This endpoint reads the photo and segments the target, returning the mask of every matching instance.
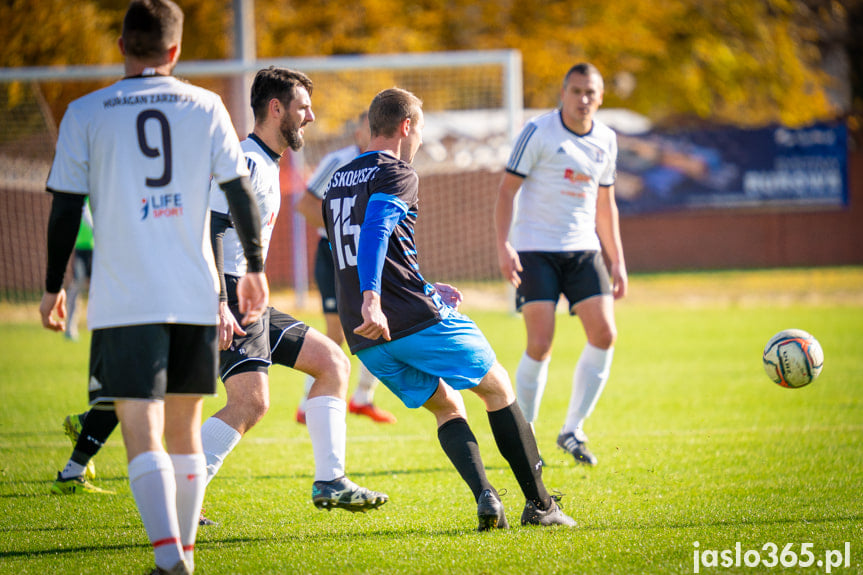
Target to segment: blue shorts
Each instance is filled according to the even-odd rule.
[[[356,354],[365,366],[409,408],[420,407],[428,401],[437,389],[441,378],[453,388],[458,390],[469,389],[477,386],[496,361],[495,354],[487,340],[473,320],[444,305],[442,321],[421,331],[399,339],[361,350]]]

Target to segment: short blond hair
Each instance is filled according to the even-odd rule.
[[[391,88],[379,92],[373,99],[368,111],[370,132],[372,137],[380,136],[389,137],[395,134],[399,126],[405,119],[410,119],[412,123],[417,121],[422,110],[422,101],[412,93],[406,90],[398,88]]]

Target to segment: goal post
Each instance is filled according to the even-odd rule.
[[[430,281],[479,281],[497,278],[493,223],[493,209],[497,186],[513,140],[522,123],[523,105],[521,55],[517,50],[498,50],[270,59],[179,62],[175,74],[222,95],[242,138],[251,129],[251,112],[231,88],[239,82],[247,85],[257,70],[271,65],[301,70],[315,82],[312,100],[316,121],[305,129],[306,146],[299,152],[286,154],[282,166],[282,209],[271,244],[267,269],[273,288],[294,288],[300,308],[309,288],[317,235],[294,209],[294,203],[305,190],[305,180],[326,153],[352,143],[349,125],[381,89],[397,86],[411,91],[423,100],[426,119],[424,143],[414,162],[420,177],[421,213],[416,227],[422,273]],[[109,84],[122,77],[122,65],[101,66],[0,68],[0,177],[0,278],[0,300],[33,299],[41,293],[45,258],[45,231],[50,198],[44,191],[62,110],[57,104]]]
[[[420,200],[422,207],[416,229],[422,274],[431,281],[483,280],[498,277],[492,223],[496,188],[512,142],[522,123],[522,77],[520,52],[514,51],[475,51],[435,53],[319,58],[294,61],[288,64],[309,74],[315,83],[313,105],[317,118],[306,130],[306,145],[294,160],[294,166],[304,166],[306,177],[326,153],[352,143],[350,124],[380,90],[394,86],[409,90],[422,99],[425,116],[424,143],[413,162],[420,176]],[[304,194],[304,184],[296,179],[291,186],[284,186],[289,193]],[[302,305],[302,280],[299,269],[293,282]],[[297,240],[293,249],[294,262],[301,260],[303,251]],[[317,239],[316,232],[308,233],[310,258]]]

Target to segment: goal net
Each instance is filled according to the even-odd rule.
[[[305,129],[306,146],[299,152],[285,154],[282,165],[282,206],[268,255],[267,272],[273,289],[294,288],[300,305],[311,288],[317,233],[293,208],[305,188],[305,182],[324,154],[352,143],[352,123],[379,90],[396,86],[412,91],[423,100],[425,115],[424,143],[413,162],[420,176],[420,214],[416,229],[422,274],[430,281],[480,281],[498,278],[493,217],[497,186],[514,137],[522,122],[521,61],[518,51],[476,51],[439,53],[262,60],[245,66],[238,61],[180,63],[175,73],[223,96],[242,138],[251,128],[251,115],[245,95],[255,70],[274,64],[307,72],[315,84],[312,99],[316,120]],[[50,195],[44,191],[59,123],[68,101],[116,80],[123,72],[119,66],[100,67],[0,69],[0,301],[34,300],[41,294],[45,265],[45,242]]]

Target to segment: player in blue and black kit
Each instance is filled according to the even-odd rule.
[[[574,526],[574,521],[562,512],[543,484],[540,458],[533,435],[517,404],[507,373],[499,363],[485,337],[470,319],[456,311],[462,295],[449,284],[428,284],[420,275],[414,233],[418,204],[418,175],[410,165],[422,142],[424,119],[421,100],[409,92],[395,88],[382,91],[373,99],[369,112],[371,139],[369,150],[333,174],[323,205],[323,217],[332,246],[337,279],[338,310],[350,350],[409,408],[425,407],[435,415],[442,448],[471,489],[476,500],[480,530],[508,527],[502,503],[486,475],[476,439],[468,425],[463,400],[457,390],[470,389],[484,401],[497,446],[511,467],[527,500],[521,519],[522,524]]]

